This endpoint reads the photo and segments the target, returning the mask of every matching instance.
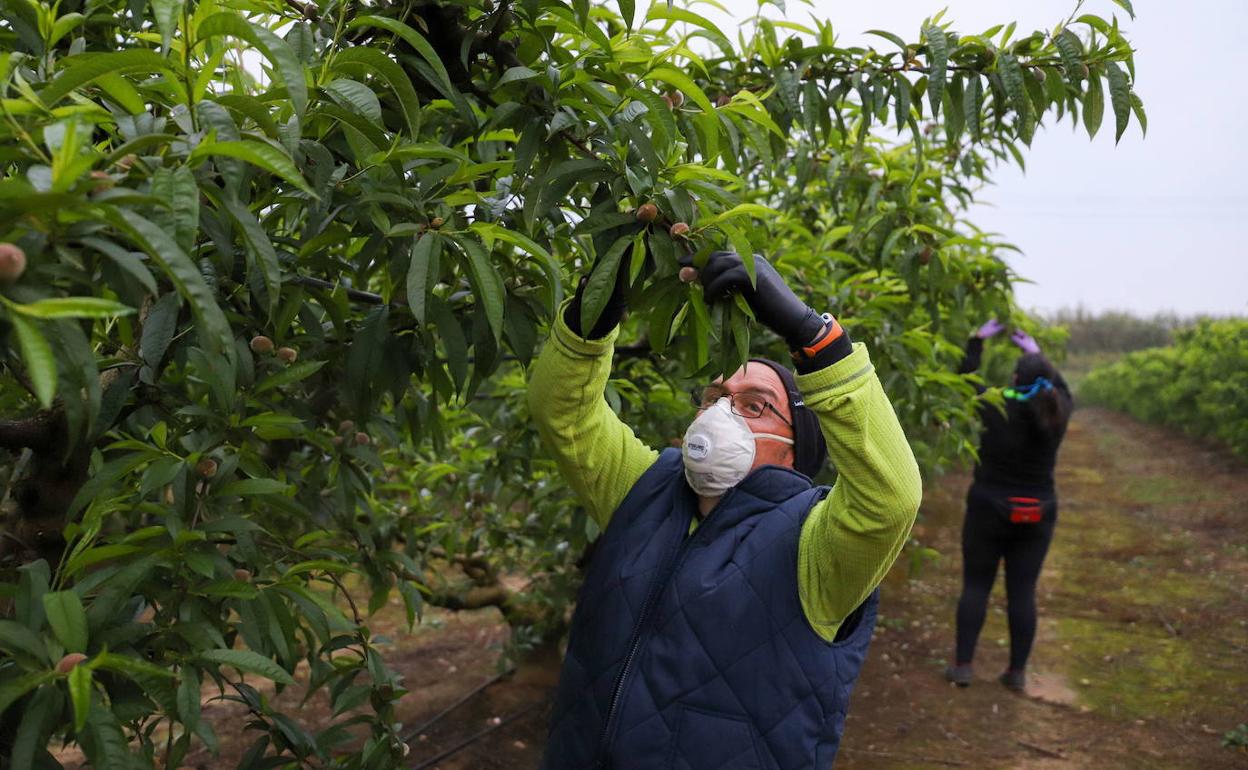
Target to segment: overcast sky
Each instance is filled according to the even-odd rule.
[[[1114,145],[1111,109],[1095,141],[1089,141],[1082,128],[1072,133],[1069,120],[1038,132],[1026,157],[1027,171],[1003,166],[970,218],[981,227],[1001,234],[1025,253],[1008,257],[1016,271],[1034,282],[1017,287],[1022,306],[1047,311],[1081,304],[1092,310],[1123,309],[1142,314],[1171,310],[1181,313],[1248,314],[1248,194],[1243,184],[1248,167],[1248,126],[1244,122],[1244,73],[1248,60],[1241,38],[1248,25],[1248,2],[1237,0],[1192,0],[1185,2],[1135,0],[1135,22],[1109,0],[1086,0],[1084,10],[1108,17],[1116,12],[1136,51],[1137,88],[1150,118],[1146,140],[1134,120],[1118,146]],[[1071,13],[1076,0],[889,0],[883,3],[817,2],[817,9],[789,0],[788,19],[808,23],[812,12],[832,21],[842,43],[891,44],[861,33],[874,27],[900,33],[908,40],[916,40],[922,20],[944,8],[956,31],[976,34],[997,23],[1019,22],[1019,31],[1050,30]],[[757,0],[719,0],[738,17],[754,16]],[[708,5],[697,5],[696,10],[714,19],[733,38],[733,24]],[[781,18],[779,10],[768,6],[764,14]]]

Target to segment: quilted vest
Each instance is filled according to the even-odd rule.
[[[875,626],[878,590],[867,599],[857,627],[842,640],[829,644],[810,627],[799,600],[797,558],[801,526],[812,505],[828,492],[793,470],[772,466],[759,468],[726,494],[708,518],[688,535],[698,500],[685,481],[680,451],[668,448],[632,488],[602,535],[579,595],[557,693],[543,768],[547,770],[659,770],[764,770],[829,769],[837,752],[850,695]]]

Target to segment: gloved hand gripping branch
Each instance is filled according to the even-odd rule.
[[[761,256],[754,256],[755,283],[751,284],[744,260],[736,252],[718,251],[712,253],[699,272],[699,279],[703,285],[706,298],[711,302],[722,301],[734,293],[740,293],[750,306],[757,320],[785,340],[791,350],[797,370],[804,373],[822,368],[848,355],[852,349],[850,339],[838,322],[828,314],[822,315],[799,299],[767,259]]]

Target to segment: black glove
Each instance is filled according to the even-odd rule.
[[[756,285],[751,285],[742,257],[734,252],[718,251],[712,253],[699,274],[707,299],[712,302],[720,301],[737,291],[746,299],[758,320],[784,339],[794,349],[809,345],[824,331],[826,323],[820,314],[799,299],[765,258],[755,256]]]

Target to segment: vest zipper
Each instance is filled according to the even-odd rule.
[[[709,513],[693,534],[686,534],[660,579],[652,587],[642,608],[630,642],[629,651],[614,688],[600,740],[599,759],[596,767],[608,770],[611,766],[608,750],[613,740],[613,730],[617,716],[617,708],[636,655],[641,645],[652,605],[662,592],[682,562],[694,539],[703,532],[710,515]],[[712,511],[721,507],[736,489],[730,489],[719,502]],[[690,525],[686,524],[685,532]]]

